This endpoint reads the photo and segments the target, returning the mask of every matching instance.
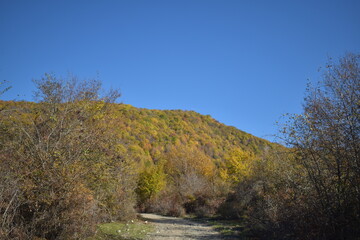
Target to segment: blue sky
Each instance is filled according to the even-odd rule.
[[[121,102],[143,108],[158,109],[176,109],[191,110],[210,115],[219,121],[258,136],[272,140],[277,131],[275,123],[285,113],[300,113],[307,80],[316,81],[320,78],[319,67],[324,66],[328,57],[338,57],[347,52],[360,52],[360,0],[297,1],[217,0],[143,0],[110,1],[106,0],[64,0],[60,1],[36,0],[0,0],[0,80],[8,80],[13,87],[1,99],[32,100],[33,85],[31,80],[42,77],[45,72],[53,72],[58,76],[66,76],[69,71],[81,78],[91,78],[99,76],[106,88],[120,88],[122,95]]]

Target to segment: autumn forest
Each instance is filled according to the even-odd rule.
[[[0,101],[0,239],[89,239],[95,234],[98,224],[107,222],[134,219],[139,212],[150,212],[172,216],[191,216],[234,220],[243,223],[250,239],[359,239],[360,233],[360,122],[360,55],[348,54],[338,60],[329,62],[319,85],[310,85],[306,92],[303,115],[288,115],[285,122],[280,126],[279,138],[283,144],[273,143],[221,123],[209,116],[190,111],[176,110],[153,110],[136,108],[130,105],[119,103],[120,93],[114,90],[104,93],[100,80],[80,80],[74,76],[59,78],[52,74],[46,74],[34,82],[37,90],[34,96],[34,102],[16,101]],[[7,91],[7,84],[2,82],[0,92]]]

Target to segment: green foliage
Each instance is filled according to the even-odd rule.
[[[137,183],[137,187],[135,191],[137,193],[138,199],[140,204],[142,204],[156,196],[161,190],[163,190],[166,185],[166,175],[164,172],[162,163],[155,166],[153,165],[146,167],[146,168],[143,172],[139,174],[138,182]]]

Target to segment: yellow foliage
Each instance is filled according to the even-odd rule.
[[[211,158],[203,152],[199,150],[195,147],[187,147],[183,145],[179,145],[171,148],[169,152],[163,157],[168,160],[167,165],[167,170],[171,173],[187,174],[187,172],[194,171],[203,176],[210,177],[214,175],[215,171],[215,166]]]
[[[225,155],[224,159],[223,166],[219,171],[220,177],[225,180],[235,184],[240,182],[245,178],[249,176],[252,172],[252,165],[256,159],[255,155],[251,152],[245,151],[239,148],[235,148],[227,154]]]
[[[165,174],[163,169],[163,165],[161,163],[157,165],[152,165],[147,167],[144,172],[140,173],[136,190],[135,190],[139,199],[142,203],[146,201],[147,200],[151,199],[158,193],[162,190],[163,190],[166,185],[166,174]]]

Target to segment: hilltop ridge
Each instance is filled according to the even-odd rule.
[[[233,148],[241,147],[244,150],[259,154],[263,153],[266,149],[279,147],[279,145],[249,134],[232,126],[228,126],[216,120],[210,116],[200,114],[194,111],[174,110],[154,110],[142,108],[137,108],[127,104],[114,104],[112,107],[112,112],[118,119],[116,126],[121,131],[120,135],[123,141],[128,145],[136,144],[142,148],[156,159],[156,151],[163,150],[166,146],[175,144],[190,145],[194,145],[198,148],[203,150],[207,155],[215,159],[223,157],[225,153]]]

